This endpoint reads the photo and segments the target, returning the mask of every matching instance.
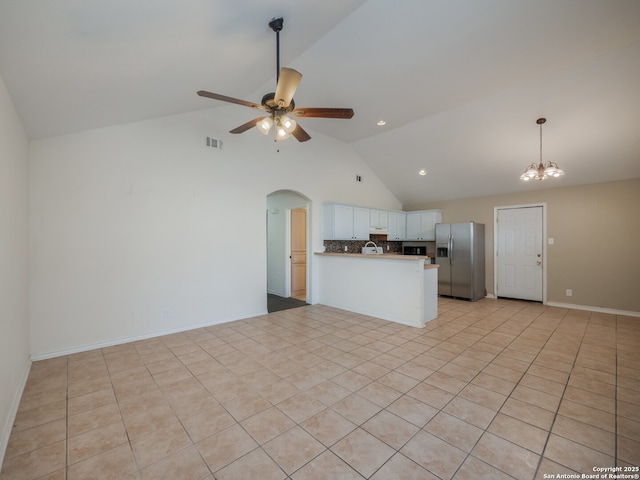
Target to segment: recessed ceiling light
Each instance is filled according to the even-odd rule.
[[[386,121],[382,120],[378,120],[380,121],[377,121],[377,125],[379,126],[383,126],[386,125]]]
[[[418,172],[420,176],[425,176],[427,175],[427,171],[426,169],[422,169]]]

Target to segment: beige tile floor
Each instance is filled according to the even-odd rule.
[[[172,479],[199,480],[259,479],[264,480],[366,479],[385,480],[556,478],[562,473],[594,474],[593,468],[640,466],[640,319],[550,307],[522,302],[485,299],[474,303],[440,298],[440,316],[422,330],[318,305],[309,306],[235,322],[33,363],[0,474],[0,480]]]

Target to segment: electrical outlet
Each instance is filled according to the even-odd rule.
[[[572,289],[566,289],[566,295],[567,297],[571,297],[572,295]]]
[[[344,251],[347,252],[348,250],[348,248],[345,244],[344,249]]]

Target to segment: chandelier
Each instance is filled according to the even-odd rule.
[[[564,175],[564,171],[558,167],[557,163],[548,161],[544,165],[542,161],[542,125],[546,122],[546,118],[539,118],[536,122],[540,127],[540,160],[538,164],[533,163],[527,167],[524,173],[520,177],[521,180],[528,181],[532,179],[539,180],[544,180],[550,177],[559,177]]]

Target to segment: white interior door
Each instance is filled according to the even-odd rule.
[[[306,208],[299,208],[290,210],[291,220],[291,229],[290,238],[291,252],[290,256],[291,262],[290,272],[291,278],[291,291],[290,296],[300,300],[306,300],[306,284],[307,270],[306,266],[307,260],[307,246],[306,231],[307,227],[306,216]]]
[[[543,206],[528,206],[526,207],[502,208],[497,209],[497,275],[496,296],[543,302]]]

